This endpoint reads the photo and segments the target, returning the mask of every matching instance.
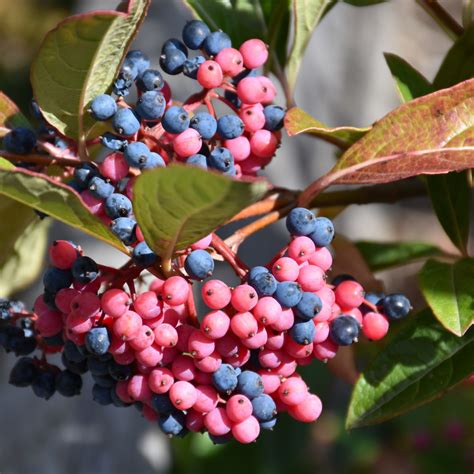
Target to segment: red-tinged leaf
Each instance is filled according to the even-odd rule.
[[[16,104],[6,95],[0,91],[0,137],[4,136],[8,132],[8,128],[9,129],[16,127],[24,127],[31,128],[30,124],[24,115],[20,111]]]
[[[298,107],[294,107],[287,111],[285,118],[285,128],[289,136],[294,136],[303,133],[308,133],[337,146],[342,149],[347,149],[358,140],[364,136],[372,128],[338,127],[329,127],[323,123],[314,118],[306,112]]]
[[[452,171],[458,171],[474,167],[474,78],[448,89],[442,90],[403,104],[376,123],[369,133],[347,150],[327,177],[330,183],[381,183],[394,181],[422,174],[442,174]]]

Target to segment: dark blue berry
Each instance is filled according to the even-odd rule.
[[[138,89],[143,92],[152,91],[158,91],[162,89],[164,85],[164,81],[162,76],[160,72],[156,70],[152,69],[148,69],[141,73],[138,78],[136,82]]]
[[[162,118],[165,111],[166,101],[162,93],[157,91],[147,91],[141,95],[137,102],[136,111],[139,116],[143,119],[149,121],[156,121]]]
[[[115,114],[112,119],[112,126],[116,133],[123,136],[130,136],[135,135],[139,131],[140,127],[140,123],[135,114],[131,109],[125,108],[119,108]]]
[[[313,318],[321,311],[322,307],[322,301],[318,296],[313,293],[309,292],[304,292],[299,302],[296,306],[296,313],[298,317],[304,320],[309,320]]]
[[[116,381],[109,375],[100,375],[92,374],[92,378],[95,384],[96,384],[104,388],[109,388],[115,387],[116,383]]]
[[[325,247],[329,245],[332,241],[335,233],[333,224],[328,218],[324,217],[317,217],[315,220],[315,229],[309,236],[313,241],[317,247]]]
[[[114,380],[119,381],[123,381],[128,380],[132,376],[134,368],[133,365],[125,365],[119,364],[113,360],[108,363],[108,373]]]
[[[80,394],[82,387],[82,378],[81,376],[67,369],[62,371],[56,376],[55,383],[55,387],[57,392],[63,396],[68,397],[72,397]]]
[[[266,267],[262,266],[255,266],[250,269],[248,275],[248,282],[251,286],[253,284],[251,283],[256,277],[258,275],[262,273],[268,273],[269,271]]]
[[[207,168],[207,159],[205,155],[201,154],[197,154],[190,156],[186,161],[187,164],[195,166],[206,170]]]
[[[234,166],[234,159],[232,155],[228,149],[223,147],[215,147],[211,152],[208,158],[208,166],[222,172],[228,172],[232,170]]]
[[[183,29],[182,34],[182,38],[184,42],[189,49],[195,50],[200,49],[203,43],[206,38],[211,32],[209,28],[206,24],[201,21],[197,20],[191,20],[186,23]]]
[[[174,407],[167,393],[163,394],[153,394],[151,404],[153,408],[161,414],[167,414],[171,413],[174,409]]]
[[[210,254],[204,250],[197,249],[191,252],[186,258],[184,266],[187,273],[192,279],[199,280],[203,280],[206,278],[211,276],[214,270],[214,261]]]
[[[122,151],[128,143],[128,141],[109,132],[107,132],[101,136],[100,140],[102,145],[111,150],[116,151]]]
[[[43,284],[46,291],[52,293],[56,293],[63,288],[67,288],[71,285],[73,281],[73,277],[70,270],[61,270],[53,267],[49,267],[43,275]]]
[[[61,360],[65,368],[66,368],[72,372],[79,375],[86,373],[88,370],[87,359],[85,359],[80,362],[76,362],[69,360],[68,359],[64,353],[61,356]]]
[[[271,131],[275,131],[279,130],[283,127],[284,123],[285,111],[282,107],[275,105],[269,105],[264,108],[265,123],[264,128]]]
[[[305,208],[298,207],[291,210],[286,219],[286,226],[289,232],[293,235],[301,236],[305,236],[310,234],[315,231],[316,227],[316,219],[313,212]]]
[[[360,331],[360,327],[356,319],[351,316],[343,315],[338,317],[331,321],[330,326],[330,336],[333,341],[337,344],[341,346],[346,346],[350,345],[358,340],[358,336]]]
[[[114,390],[110,388],[103,387],[97,384],[93,384],[92,392],[93,400],[99,404],[104,406],[112,404],[111,390]]]
[[[37,397],[47,400],[53,396],[56,390],[55,382],[56,374],[51,370],[45,370],[39,372],[31,384],[33,391]]]
[[[287,308],[291,308],[297,305],[300,301],[302,297],[303,293],[300,285],[295,282],[285,281],[277,283],[277,288],[274,294],[274,298],[283,306]]]
[[[114,186],[99,176],[95,176],[90,180],[88,188],[91,194],[95,197],[99,199],[106,199],[112,194],[114,190]]]
[[[258,274],[253,278],[249,280],[249,284],[256,290],[259,297],[270,296],[274,294],[277,288],[278,283],[274,276],[270,272],[262,272]]]
[[[55,335],[47,337],[43,337],[43,340],[46,345],[52,347],[58,347],[63,346],[64,342],[62,331],[61,332]]]
[[[204,140],[209,140],[216,134],[217,128],[217,122],[215,118],[210,114],[206,112],[197,112],[192,118],[190,122],[190,127],[198,131],[201,136]]]
[[[197,79],[197,75],[200,65],[204,63],[206,59],[202,56],[196,56],[196,57],[188,59],[184,62],[182,70],[184,75],[192,79]]]
[[[33,359],[29,357],[22,357],[16,362],[11,371],[9,377],[9,383],[17,387],[26,387],[32,384],[33,381],[38,374],[38,370],[35,363]]]
[[[302,345],[306,345],[310,344],[313,340],[315,335],[315,326],[312,320],[296,320],[295,324],[292,327],[289,332],[292,339],[298,344]]]
[[[173,106],[167,109],[163,117],[162,124],[163,128],[169,133],[178,134],[184,131],[188,128],[190,124],[190,120],[189,115],[183,107],[177,106]]]
[[[333,278],[331,282],[332,285],[337,286],[344,281],[356,281],[356,280],[352,275],[346,274],[340,274]]]
[[[108,375],[108,361],[103,361],[101,360],[97,357],[89,356],[87,360],[87,366],[89,370],[92,374],[99,375]]]
[[[133,64],[139,74],[141,74],[150,67],[150,61],[147,55],[140,50],[132,50],[127,53],[125,61],[129,63]]]
[[[147,243],[143,241],[137,244],[134,248],[132,254],[133,259],[136,264],[145,268],[149,267],[155,264],[157,260],[157,256],[150,248]]]
[[[405,295],[401,294],[389,294],[381,299],[377,305],[380,311],[384,314],[389,318],[395,320],[401,319],[407,316],[411,310],[411,304],[409,299]]]
[[[80,363],[86,359],[85,355],[81,351],[75,343],[69,340],[66,340],[64,344],[64,348],[63,350],[65,355],[68,360],[76,363]]]
[[[31,130],[27,128],[22,127],[18,127],[13,129],[9,132],[3,137],[3,146],[6,151],[17,154],[28,154],[32,152],[36,144],[37,139],[35,133]]]
[[[81,256],[76,259],[73,264],[71,269],[74,280],[86,284],[91,282],[96,279],[99,273],[98,267],[96,263],[92,258],[85,256]]]
[[[113,219],[120,217],[127,217],[131,214],[132,210],[132,204],[129,198],[122,194],[117,193],[113,193],[106,199],[105,204],[105,208],[107,215]]]
[[[111,96],[107,94],[100,94],[93,99],[90,105],[90,111],[92,115],[96,120],[103,121],[109,120],[113,117],[117,110],[117,105],[115,99]]]
[[[105,354],[110,346],[110,340],[107,328],[103,327],[95,327],[90,330],[86,333],[85,340],[85,344],[88,351],[92,354],[98,356]]]
[[[218,54],[222,49],[232,47],[232,43],[230,37],[225,33],[221,31],[217,31],[207,35],[202,44],[203,48],[209,56],[214,56]]]
[[[251,403],[253,408],[252,415],[256,417],[260,421],[268,421],[272,419],[277,414],[276,405],[274,401],[268,394],[263,394],[253,399]]]
[[[183,52],[176,48],[170,49],[169,49],[160,56],[160,65],[164,72],[171,75],[176,75],[182,72],[184,64],[187,58],[187,57]]]
[[[188,55],[188,51],[184,43],[178,39],[176,38],[170,38],[163,44],[161,52],[162,54],[166,54],[175,50],[179,50],[182,53],[187,57]]]
[[[111,225],[111,229],[114,234],[127,245],[133,244],[136,240],[136,236],[135,232],[136,226],[136,220],[126,217],[121,217],[112,221]]]
[[[90,182],[93,177],[99,177],[99,172],[96,165],[88,162],[84,162],[74,169],[74,176],[75,180],[79,182],[83,189],[87,188]]]
[[[185,429],[185,415],[181,411],[175,410],[171,413],[167,414],[161,414],[158,423],[163,433],[169,436],[179,436]]]
[[[217,371],[212,374],[212,381],[214,386],[217,390],[221,392],[230,393],[237,387],[238,379],[236,372],[233,367],[229,364],[222,364]]]
[[[262,379],[258,373],[248,370],[244,370],[238,377],[238,381],[237,388],[238,392],[252,400],[252,399],[262,395],[264,391],[264,387]]]

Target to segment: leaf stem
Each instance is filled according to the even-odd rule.
[[[245,277],[248,271],[248,266],[240,260],[240,259],[236,254],[217,234],[213,233],[212,236],[212,241],[211,245],[230,265],[234,270],[237,275],[241,278]]]
[[[472,24],[473,20],[473,14],[474,4],[473,0],[463,0],[462,21],[463,26],[466,30]]]
[[[464,33],[464,29],[437,0],[417,0],[417,3],[430,15],[453,40],[457,40]]]

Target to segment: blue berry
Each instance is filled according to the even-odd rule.
[[[249,283],[256,291],[259,297],[270,296],[274,294],[277,288],[278,283],[274,276],[269,272],[261,272],[251,279],[249,279]]]
[[[375,305],[385,296],[384,293],[377,293],[369,292],[365,294],[365,300]]]
[[[74,280],[86,284],[96,279],[99,273],[98,267],[96,263],[92,258],[85,256],[81,256],[76,259],[73,264],[71,270]]]
[[[272,430],[275,426],[277,422],[278,418],[277,417],[273,417],[273,418],[267,421],[262,421],[259,423],[261,429]]]
[[[188,59],[184,62],[182,70],[184,75],[192,79],[197,79],[197,73],[200,65],[204,63],[206,59],[202,56],[196,56],[196,57]]]
[[[252,414],[254,416],[260,421],[269,421],[277,415],[276,405],[274,401],[270,396],[266,394],[262,394],[251,401],[253,409]]]
[[[183,29],[182,34],[182,38],[184,42],[189,49],[195,50],[200,49],[203,43],[206,38],[211,32],[209,28],[206,24],[201,21],[197,20],[191,20],[186,23]]]
[[[132,253],[132,257],[136,264],[145,268],[149,267],[155,264],[157,260],[157,256],[150,248],[147,243],[143,241],[136,245]]]
[[[225,90],[224,95],[225,98],[232,104],[237,108],[240,108],[242,104],[242,103],[237,94],[234,92],[227,90]]]
[[[107,215],[113,219],[120,217],[127,217],[131,214],[132,210],[132,204],[129,198],[122,194],[118,193],[113,193],[106,199],[105,204],[105,208]]]
[[[245,127],[241,119],[236,115],[231,114],[227,114],[220,117],[217,122],[217,131],[221,138],[226,139],[232,139],[241,136],[243,132]]]
[[[35,363],[33,359],[29,357],[22,357],[16,362],[11,371],[9,377],[9,383],[17,387],[26,387],[32,384],[38,373],[38,370]]]
[[[237,75],[232,78],[233,85],[237,85],[240,81],[241,80],[247,77],[257,77],[258,73],[257,69],[245,69]]]
[[[269,271],[266,267],[262,266],[255,266],[250,269],[248,275],[248,282],[251,286],[253,284],[251,283],[257,276],[258,275],[262,273],[269,273]]]
[[[303,292],[301,299],[296,306],[296,313],[298,317],[302,319],[307,321],[312,319],[321,311],[322,307],[322,301],[318,296],[313,293],[309,292]]]
[[[159,154],[155,152],[150,152],[146,159],[145,163],[140,165],[140,169],[144,170],[147,169],[151,169],[161,167],[166,167],[166,163],[160,154]]]
[[[163,394],[153,394],[151,404],[153,408],[161,414],[167,414],[171,413],[174,409],[174,407],[167,393]]]
[[[90,111],[92,115],[96,120],[103,121],[109,120],[113,117],[117,110],[117,105],[115,99],[111,96],[107,94],[100,94],[95,97],[92,101],[90,105]]]
[[[229,150],[223,147],[215,147],[211,152],[208,158],[208,166],[222,172],[228,172],[232,170],[234,166],[234,159],[232,155]]]
[[[232,366],[228,364],[222,364],[217,371],[212,374],[212,381],[214,386],[218,391],[227,393],[231,393],[237,386],[238,382],[238,378],[236,372]]]
[[[133,219],[125,217],[121,217],[112,221],[111,225],[111,229],[114,234],[127,245],[133,244],[136,240],[135,230],[136,226],[136,221]]]
[[[306,345],[310,344],[313,340],[315,335],[315,326],[312,320],[297,320],[290,330],[289,333],[292,339],[298,344],[302,345]]]
[[[122,79],[127,85],[129,88],[133,82],[137,77],[139,73],[138,69],[135,63],[132,61],[126,59],[123,63],[117,79]]]
[[[125,75],[129,75],[126,73],[124,74],[121,72],[118,77],[114,82],[113,85],[113,89],[112,89],[114,94],[120,97],[124,97],[128,95],[129,91],[133,84],[133,79],[127,79],[126,80]]]
[[[32,386],[33,391],[37,397],[47,400],[53,396],[56,390],[55,383],[55,375],[50,369],[42,371],[35,377],[31,386]]]
[[[76,374],[80,375],[85,373],[88,371],[87,360],[87,359],[82,360],[84,361],[79,362],[75,362],[68,360],[64,353],[61,356],[61,361],[65,368]]]
[[[316,220],[313,212],[307,209],[299,207],[291,210],[286,219],[286,226],[289,232],[293,235],[301,236],[305,236],[310,234],[315,231],[316,227]]]
[[[263,394],[264,390],[263,382],[259,374],[255,372],[249,370],[245,370],[238,376],[238,380],[237,389],[239,393],[246,396],[251,400]]]
[[[68,360],[72,361],[73,362],[79,363],[85,360],[85,355],[79,350],[77,345],[73,342],[69,340],[66,340],[64,344],[64,350],[63,348],[64,353]]]
[[[183,52],[176,48],[172,49],[170,48],[160,56],[160,65],[164,72],[171,75],[176,75],[182,72],[184,64],[187,58],[187,57]]]
[[[92,392],[93,400],[99,404],[103,406],[111,405],[112,404],[111,389],[109,388],[103,387],[97,384],[93,384]]]
[[[315,220],[315,229],[309,236],[313,241],[317,247],[325,247],[329,245],[332,241],[334,237],[334,227],[332,221],[325,217],[317,217]]]
[[[93,355],[97,356],[105,354],[110,346],[110,340],[107,328],[103,327],[95,327],[86,333],[85,340],[85,344],[88,351]]]
[[[134,367],[133,365],[125,365],[119,364],[113,360],[108,363],[108,373],[114,380],[119,381],[123,381],[127,380],[131,377],[133,373]]]
[[[206,52],[210,56],[214,56],[218,54],[222,49],[232,47],[232,43],[230,37],[225,33],[221,31],[217,31],[207,35],[202,44],[202,46]]]
[[[137,79],[136,84],[139,90],[143,92],[159,90],[163,89],[164,83],[163,78],[161,74],[158,70],[151,69],[147,69],[141,73]]]
[[[264,128],[270,131],[278,131],[283,127],[284,123],[285,111],[282,107],[275,105],[267,105],[264,109],[265,123]]]
[[[163,44],[161,52],[162,54],[166,54],[172,51],[178,50],[182,53],[187,57],[188,55],[188,51],[184,43],[178,39],[176,38],[170,38]]]
[[[382,300],[378,302],[377,307],[378,305],[379,310],[389,318],[395,320],[401,319],[407,316],[411,310],[411,302],[405,295],[401,294],[391,294],[382,298]]]
[[[165,99],[162,93],[157,91],[147,91],[141,95],[137,102],[136,111],[137,113],[142,119],[150,121],[156,121],[162,118],[165,111],[166,103]]]
[[[129,166],[137,168],[140,168],[146,164],[150,151],[148,147],[145,143],[139,142],[133,142],[128,144],[124,151],[124,156]]]
[[[206,112],[197,112],[192,118],[190,122],[190,127],[198,131],[201,136],[204,140],[209,140],[216,134],[217,128],[217,122],[215,118],[210,114]]]
[[[207,159],[205,155],[200,154],[197,154],[190,156],[186,161],[187,164],[195,166],[206,170],[207,168]]]
[[[35,133],[31,130],[27,128],[22,127],[18,127],[13,129],[9,132],[3,137],[3,146],[6,151],[17,154],[28,154],[32,152],[36,144],[37,139]]]
[[[72,397],[80,394],[82,387],[82,380],[81,376],[67,369],[62,371],[56,376],[55,383],[55,387],[57,392],[63,396],[68,397]]]
[[[71,272],[68,270],[61,270],[53,267],[49,267],[46,271],[43,276],[43,284],[47,292],[56,293],[60,290],[64,288],[68,288],[72,284],[73,278]]]
[[[130,406],[130,404],[123,402],[118,396],[116,392],[115,388],[110,390],[110,394],[112,402],[112,404],[116,407],[120,408],[124,408]]]
[[[132,50],[127,53],[126,57],[125,62],[133,64],[137,70],[138,74],[142,74],[144,71],[150,67],[150,61],[147,55],[140,50]]]
[[[181,434],[185,429],[185,416],[181,411],[175,410],[172,413],[160,415],[158,422],[159,426],[163,432],[165,434],[169,436],[177,436]]]
[[[100,375],[92,374],[92,378],[95,384],[96,384],[104,388],[109,388],[115,387],[116,383],[116,382],[113,378],[108,375]]]
[[[285,281],[277,283],[277,288],[274,294],[274,298],[283,306],[287,308],[291,308],[297,305],[300,301],[302,297],[303,293],[300,285],[295,282]]]
[[[79,166],[75,168],[74,173],[74,177],[77,182],[83,187],[83,189],[87,188],[90,182],[93,177],[100,176],[96,165],[88,162],[83,162]]]
[[[55,303],[55,299],[56,293],[49,291],[45,290],[43,294],[43,300],[46,305],[50,308],[56,310],[57,310],[57,308]]]
[[[131,109],[125,108],[119,108],[115,114],[112,119],[112,126],[115,131],[120,135],[125,136],[131,136],[135,134],[139,131],[140,127],[140,123],[135,114]]]
[[[346,346],[350,345],[355,342],[357,342],[360,329],[360,327],[356,319],[351,316],[343,315],[336,318],[330,322],[330,336],[333,341],[337,344],[341,346]]]
[[[88,188],[91,194],[97,198],[105,200],[112,194],[114,190],[114,186],[102,178],[98,176],[93,176],[89,182]]]
[[[177,106],[173,106],[167,109],[163,117],[162,124],[163,128],[169,133],[178,134],[184,131],[188,128],[190,124],[190,120],[189,115],[183,107]]]
[[[199,249],[191,252],[186,258],[184,266],[187,273],[192,279],[199,280],[203,280],[206,278],[211,276],[214,270],[214,261],[208,252]]]
[[[107,132],[101,136],[100,140],[102,145],[111,150],[116,151],[121,151],[125,148],[128,143],[128,141],[109,132]]]
[[[108,361],[105,361],[101,360],[97,357],[95,357],[89,356],[87,360],[87,366],[89,370],[92,374],[106,376],[104,375],[108,375]]]

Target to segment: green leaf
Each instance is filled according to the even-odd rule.
[[[354,388],[345,424],[348,429],[379,423],[404,413],[441,396],[472,373],[472,361],[474,357],[474,330],[469,331],[462,339],[446,331],[432,316],[431,311],[423,310],[417,317],[413,317],[381,351],[368,369],[361,375]]]
[[[283,68],[286,61],[286,50],[288,37],[290,16],[290,0],[184,0],[184,4],[190,8],[194,16],[202,20],[212,29],[222,29],[230,36],[235,47],[239,47],[241,43],[248,39],[259,38],[265,41],[269,46],[270,51],[275,51]]]
[[[440,174],[474,168],[474,148],[472,144],[474,137],[474,80],[469,80],[451,88],[442,90],[405,103],[378,121],[368,133],[345,152],[336,165],[324,178],[324,185],[336,184],[386,183],[422,174]]]
[[[414,99],[433,92],[433,88],[427,79],[406,61],[397,55],[389,53],[384,53],[384,56],[391,73],[396,84],[397,89],[403,102],[407,102]]]
[[[407,264],[423,258],[442,255],[442,251],[436,246],[422,242],[389,242],[359,241],[355,243],[358,249],[361,253],[372,271],[380,271],[395,266]]]
[[[294,90],[299,70],[304,53],[314,30],[322,17],[326,9],[332,2],[329,0],[293,0],[292,3],[294,36],[287,66],[287,77],[290,90]]]
[[[433,82],[435,89],[439,89],[449,87],[457,83],[474,77],[474,25],[471,25],[459,39],[454,44],[448,52],[444,59],[442,64]]]
[[[126,249],[121,242],[100,219],[91,213],[85,205],[79,195],[69,187],[41,174],[15,168],[11,170],[0,169],[0,194],[6,196],[27,206],[38,210],[66,224],[76,228],[117,248],[122,251],[127,253]]]
[[[0,204],[0,220],[10,223],[6,232],[0,229],[0,236],[2,244],[2,257],[0,261],[0,296],[5,297],[10,297],[15,293],[27,287],[36,280],[43,266],[44,256],[47,246],[48,228],[50,223],[47,219],[42,220],[29,208],[9,199],[1,199]]]
[[[426,262],[419,275],[420,287],[426,300],[436,317],[444,327],[458,336],[462,336],[474,322],[474,259],[466,258],[452,263],[445,263],[430,259]]]
[[[87,112],[88,105],[96,95],[107,92],[112,84],[125,53],[147,11],[149,0],[130,0],[121,4],[121,11],[99,11],[70,17],[63,21],[54,29],[48,33],[32,66],[31,79],[35,97],[47,121],[65,135],[76,140],[98,136],[102,131],[102,127],[93,128],[96,123]]]
[[[334,128],[329,127],[316,119],[298,107],[293,107],[285,114],[285,128],[289,136],[293,136],[303,133],[308,133],[314,135],[319,138],[335,145],[342,149],[347,149],[358,140],[364,136],[371,128],[338,127]]]
[[[161,256],[171,256],[175,250],[183,249],[205,236],[227,221],[241,210],[262,197],[268,189],[267,183],[260,180],[253,182],[238,181],[193,167],[177,165],[145,172],[139,176],[134,186],[134,213],[147,242]]]
[[[425,180],[434,210],[442,227],[455,245],[465,254],[466,246],[469,233],[470,211],[471,204],[469,183],[465,174],[450,173],[445,175],[433,176],[427,176]],[[403,102],[406,102],[429,93],[433,90],[433,86],[417,71],[404,60],[392,54],[385,54],[385,58],[394,78]],[[453,78],[451,71],[442,66],[443,73],[441,77]],[[452,85],[446,80],[446,86]]]
[[[16,127],[22,127],[31,128],[31,126],[26,118],[20,111],[14,102],[7,96],[2,92],[0,92],[0,137],[4,136],[9,129]]]

